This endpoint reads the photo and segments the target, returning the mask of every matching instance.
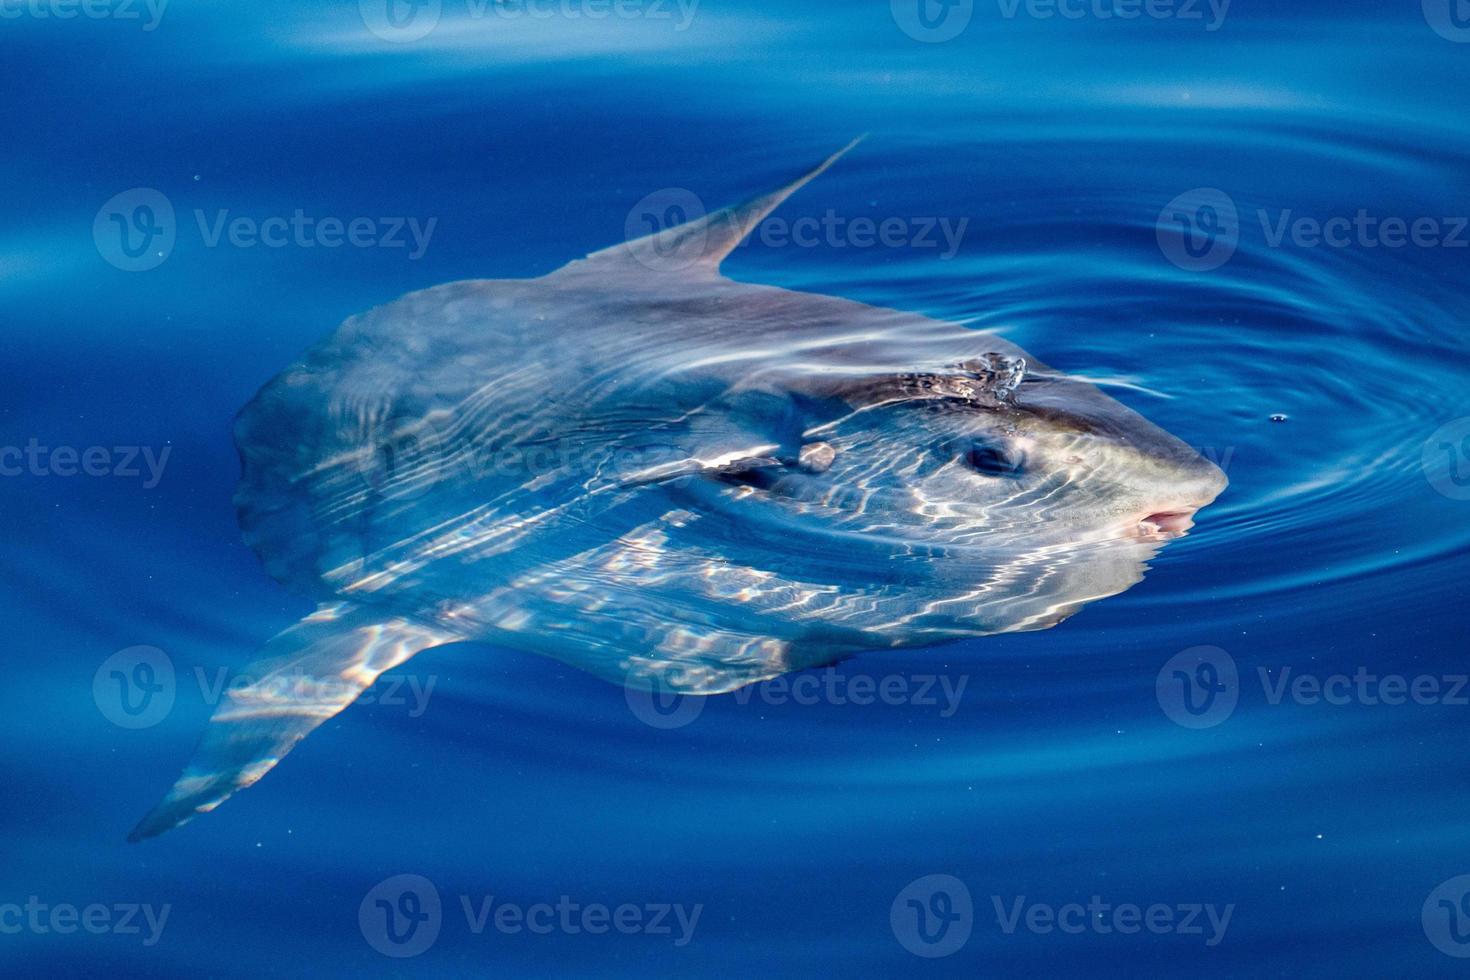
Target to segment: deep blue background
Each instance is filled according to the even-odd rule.
[[[1451,976],[1463,967],[1425,939],[1419,908],[1439,882],[1470,871],[1469,706],[1269,705],[1255,672],[1453,674],[1466,670],[1463,599],[1470,504],[1435,491],[1420,452],[1437,428],[1466,414],[1467,249],[1270,246],[1253,215],[1445,217],[1470,214],[1465,119],[1470,47],[1434,34],[1415,3],[1236,3],[1213,33],[1197,21],[1004,18],[989,0],[956,40],[926,45],[902,33],[885,2],[807,4],[704,0],[687,31],[668,20],[463,20],[452,1],[437,32],[417,44],[388,44],[364,30],[356,4],[172,2],[155,31],[119,20],[1,20],[0,445],[171,446],[163,481],[25,475],[0,479],[5,668],[0,711],[5,778],[0,902],[172,904],[163,940],[147,949],[133,936],[0,934],[0,971],[16,976],[895,975]],[[551,661],[470,644],[426,653],[397,672],[436,682],[428,711],[359,704],[326,725],[260,785],[184,829],[136,847],[122,839],[182,766],[210,710],[191,674],[243,666],[263,641],[311,608],[270,581],[239,539],[230,498],[237,471],[228,424],[256,388],[346,316],[414,289],[460,278],[534,276],[621,238],[630,206],[658,187],[688,187],[712,208],[766,189],[862,131],[870,139],[781,213],[971,220],[956,258],[919,248],[745,247],[725,268],[734,277],[843,295],[999,330],[1056,367],[1111,381],[1110,392],[1226,463],[1233,485],[1137,587],[1049,631],[846,662],[844,676],[937,673],[969,681],[953,718],[932,707],[710,703],[688,728],[659,732],[634,718],[621,691]],[[703,903],[695,941],[676,950],[667,937],[471,935],[457,909],[463,894],[519,901]],[[428,254],[412,263],[400,249],[205,248],[189,212],[439,218]],[[1112,903],[1236,903],[1227,937],[1003,934],[989,896],[1062,904],[1095,894]],[[446,899],[445,928],[430,952],[401,962],[375,953],[358,928],[358,903],[375,883],[399,872],[427,875]],[[1204,643],[1229,650],[1244,677],[1235,715],[1205,731],[1176,727],[1155,701],[1155,675],[1174,653]],[[963,879],[978,909],[968,945],[940,961],[910,956],[889,927],[889,905],[909,881],[936,872]],[[177,247],[153,272],[119,272],[93,246],[92,221],[105,200],[136,186],[163,192],[181,215]],[[135,732],[112,725],[93,699],[92,676],[108,655],[138,643],[164,649],[179,672],[176,707],[161,724]],[[1177,193],[1219,187],[1241,208],[1240,249],[1217,271],[1181,271],[1156,245],[1155,217]]]

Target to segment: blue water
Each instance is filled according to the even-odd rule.
[[[375,37],[353,3],[227,5],[173,0],[158,21],[41,17],[33,6],[0,21],[5,221],[0,226],[0,447],[148,448],[161,475],[63,476],[64,458],[0,479],[6,659],[0,969],[6,976],[1083,975],[1451,976],[1463,971],[1464,890],[1430,893],[1470,869],[1465,704],[1272,699],[1258,674],[1431,676],[1446,691],[1465,670],[1466,428],[1466,346],[1470,285],[1464,244],[1322,244],[1273,230],[1298,218],[1431,219],[1442,240],[1470,210],[1469,45],[1435,32],[1419,3],[1234,4],[1214,31],[1204,19],[1039,18],[982,1],[959,36],[933,44],[908,35],[885,2],[812,5],[705,0],[682,31],[680,18],[473,17],[449,0],[433,33],[409,43]],[[995,330],[1058,368],[1084,375],[1221,464],[1232,484],[1137,585],[1050,630],[852,659],[819,677],[964,681],[959,702],[716,697],[685,727],[644,724],[619,689],[552,661],[471,643],[429,651],[395,672],[432,691],[426,703],[381,689],[326,724],[262,783],[180,830],[135,846],[123,838],[179,771],[211,711],[208,685],[313,607],[268,578],[235,527],[230,419],[263,383],[347,316],[412,290],[467,277],[532,277],[622,238],[630,207],[654,189],[685,187],[711,208],[769,189],[862,131],[868,139],[780,214],[969,221],[961,246],[750,243],[725,266],[734,278],[844,296]],[[301,210],[314,217],[438,218],[428,248],[210,246],[193,213],[262,219]],[[462,906],[499,903],[702,907],[692,935],[474,929]],[[1224,935],[1140,931],[1004,929],[995,906],[1088,904],[1231,907]],[[124,272],[92,235],[103,203],[136,187],[157,190],[177,211],[176,242],[156,269]],[[436,941],[413,958],[382,956],[358,911],[382,880],[423,875],[443,901]],[[109,656],[138,644],[161,649],[174,671],[173,707],[152,725],[127,729],[93,680]],[[1217,646],[1236,668],[1235,708],[1175,724],[1155,683],[1176,653]],[[1172,215],[1217,228],[1190,190],[1222,192],[1237,210],[1234,253],[1215,269],[1187,268]],[[970,935],[949,955],[931,958],[901,892],[936,873],[962,882],[972,913],[951,881],[918,903]],[[98,933],[56,928],[49,909],[99,905]],[[161,931],[122,927],[125,905],[169,909]]]

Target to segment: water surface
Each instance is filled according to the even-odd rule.
[[[355,4],[223,6],[174,0],[157,24],[24,16],[3,22],[5,222],[0,231],[0,298],[6,323],[0,444],[168,450],[160,478],[23,473],[0,480],[5,525],[7,838],[0,902],[171,906],[161,937],[25,930],[0,937],[0,958],[15,975],[293,976],[790,974],[1450,976],[1459,966],[1427,938],[1420,911],[1436,886],[1466,872],[1465,705],[1271,698],[1282,675],[1452,677],[1465,672],[1462,591],[1469,514],[1453,423],[1465,415],[1466,248],[1443,241],[1468,212],[1464,104],[1470,49],[1433,31],[1418,4],[1231,5],[1224,20],[1037,18],[980,2],[962,34],[937,44],[909,37],[883,2],[824,9],[705,0],[691,18],[477,17],[453,2],[425,39],[395,44],[372,34]],[[547,659],[466,643],[415,658],[396,699],[384,692],[330,721],[259,786],[182,830],[138,847],[122,839],[182,765],[209,713],[211,684],[312,607],[266,577],[235,527],[230,419],[259,386],[348,315],[445,280],[536,276],[622,238],[631,209],[652,190],[682,187],[713,208],[775,185],[862,131],[868,141],[780,212],[786,219],[838,217],[850,230],[807,247],[759,236],[726,263],[733,278],[847,297],[994,330],[1060,369],[1085,376],[1225,467],[1232,485],[1135,587],[1050,630],[856,658],[833,668],[830,691],[906,677],[904,697],[718,697],[682,728],[645,724],[619,689]],[[1235,906],[1224,937],[1003,931],[992,903],[1087,901]],[[459,903],[700,903],[694,937],[473,931]],[[209,245],[221,214],[258,220],[306,216],[438,219],[427,248]],[[405,872],[430,878],[445,904],[438,941],[413,959],[385,959],[359,928],[359,905],[379,881]],[[975,901],[970,939],[947,958],[917,959],[892,928],[890,907],[911,882],[935,873],[960,879]],[[156,269],[129,273],[109,263],[92,236],[99,208],[133,187],[158,191],[176,211],[176,243]],[[174,706],[155,725],[128,730],[98,707],[93,678],[109,655],[138,644],[160,648],[175,670]],[[1172,656],[1201,645],[1223,649],[1239,672],[1233,713],[1190,729],[1162,710],[1155,682]],[[1314,244],[1289,229],[1362,212],[1376,221],[1435,219],[1437,244]],[[1212,269],[1180,250],[1173,212],[1204,224],[1199,188],[1222,193],[1238,212],[1233,254]],[[957,248],[853,244],[856,217],[967,225]],[[421,712],[406,680],[434,686]]]

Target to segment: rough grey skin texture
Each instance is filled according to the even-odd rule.
[[[1146,560],[1225,487],[1223,474],[1184,444],[1088,384],[1057,373],[1008,342],[955,324],[831,297],[734,282],[718,266],[751,227],[836,157],[801,179],[744,205],[588,256],[537,280],[460,282],[425,290],[352,318],[263,388],[236,420],[243,472],[236,499],[246,540],[276,580],[321,602],[316,613],[276,637],[216,711],[194,760],[131,839],[159,834],[260,778],[307,733],[348,704],[380,674],[424,649],[468,638],[552,656],[620,683],[709,695],[867,650],[1053,626],[1088,602],[1123,591],[1142,577]]]

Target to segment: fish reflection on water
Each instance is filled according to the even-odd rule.
[[[1223,473],[1193,450],[1087,383],[1053,370],[1009,342],[959,325],[837,298],[737,282],[720,275],[719,262],[788,195],[832,164],[840,152],[797,181],[752,201],[588,256],[537,280],[458,282],[422,291],[353,318],[265,387],[236,420],[243,473],[236,500],[246,539],[275,579],[320,601],[318,611],[276,637],[216,710],[197,754],[163,802],[133,830],[133,840],[164,832],[256,781],[310,731],[346,706],[380,674],[429,647],[477,639],[551,656],[620,684],[712,695],[869,649],[927,645],[981,635],[1044,628],[1141,580],[1147,561],[1225,487]]]

